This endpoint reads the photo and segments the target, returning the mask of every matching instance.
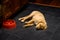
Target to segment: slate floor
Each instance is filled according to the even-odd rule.
[[[32,4],[30,4],[25,7],[27,8],[24,8],[24,10],[16,14],[19,14],[13,18],[16,22],[17,24],[16,29],[11,30],[7,30],[2,28],[0,30],[0,40],[60,40],[60,9],[59,8],[47,7],[49,6],[45,7],[40,5],[40,6]],[[37,30],[36,31],[35,26],[30,27],[26,28],[23,28],[23,24],[25,23],[21,23],[18,19],[20,17],[21,17],[25,16],[29,14],[33,11],[35,10],[38,10],[42,12],[44,15],[46,19],[48,26],[47,30],[43,31],[44,30]]]

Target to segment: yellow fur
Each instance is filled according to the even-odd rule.
[[[47,29],[47,25],[44,15],[39,11],[33,11],[30,15],[17,19],[22,21],[20,22],[23,22],[31,17],[33,18],[29,21],[24,23],[26,24],[24,25],[25,27],[32,26],[34,23],[36,25],[36,29],[43,29],[43,30]]]

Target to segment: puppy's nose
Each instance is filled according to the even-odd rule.
[[[40,30],[40,27],[36,27],[37,30]]]
[[[36,27],[36,30],[46,30],[44,28],[40,27]]]

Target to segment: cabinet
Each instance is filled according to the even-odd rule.
[[[2,5],[1,10],[2,8],[2,14],[4,19],[8,18],[9,17],[13,14],[18,10],[24,6],[28,1],[29,0],[2,0],[1,7]]]

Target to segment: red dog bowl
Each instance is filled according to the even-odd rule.
[[[16,28],[16,24],[15,20],[10,19],[8,20],[3,21],[3,28],[10,29]]]

